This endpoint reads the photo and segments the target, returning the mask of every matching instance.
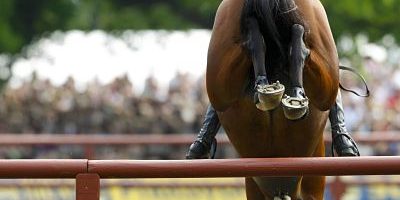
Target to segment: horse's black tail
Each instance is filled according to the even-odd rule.
[[[267,46],[267,54],[274,60],[274,64],[281,63],[287,60],[288,45],[290,41],[291,26],[295,23],[299,24],[303,24],[299,14],[298,14],[294,0],[246,0],[242,11],[241,22],[241,28],[242,40],[245,44],[248,43],[251,38],[246,38],[248,34],[248,19],[252,17],[257,19],[261,32],[264,38],[265,45]],[[268,57],[266,62],[272,62]]]

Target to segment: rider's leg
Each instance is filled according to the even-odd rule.
[[[345,123],[344,114],[340,91],[339,91],[336,99],[336,103],[334,104],[330,110],[329,117],[330,122],[331,124],[332,138],[333,146],[338,156],[360,156],[358,149],[356,144],[347,131]]]
[[[215,137],[221,125],[216,112],[214,108],[210,105],[209,105],[207,109],[203,123],[199,133],[198,134],[196,139],[191,145],[187,154],[186,155],[186,159],[203,159],[210,158],[210,150],[213,143],[216,142]]]

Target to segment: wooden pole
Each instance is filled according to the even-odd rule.
[[[84,173],[82,174],[78,174],[76,177],[76,200],[99,200],[100,198],[100,178],[98,174],[88,173]]]

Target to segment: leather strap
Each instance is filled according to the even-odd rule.
[[[362,81],[365,86],[366,93],[364,94],[360,94],[356,92],[353,90],[349,89],[345,87],[339,82],[339,86],[342,90],[353,93],[354,94],[360,97],[368,97],[370,96],[370,92],[367,84],[366,81],[362,75],[354,69],[349,67],[341,66],[340,64],[339,69],[342,70],[349,71],[357,75]]]

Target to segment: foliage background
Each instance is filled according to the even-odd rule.
[[[32,1],[24,0],[0,0],[0,74],[2,67],[10,67],[15,59],[24,54],[24,47],[39,38],[56,30],[64,31],[74,29],[87,30],[100,29],[115,33],[119,30],[132,29],[136,30],[145,29],[153,29],[182,30],[196,28],[204,28],[211,29],[216,10],[221,0],[203,0],[199,1],[189,0],[56,0],[36,0]],[[371,41],[376,41],[388,34],[393,35],[398,41],[400,37],[400,22],[399,17],[400,5],[398,0],[321,0],[327,11],[335,38],[345,35],[353,36],[360,33],[367,35]],[[0,86],[8,79],[0,78]]]

